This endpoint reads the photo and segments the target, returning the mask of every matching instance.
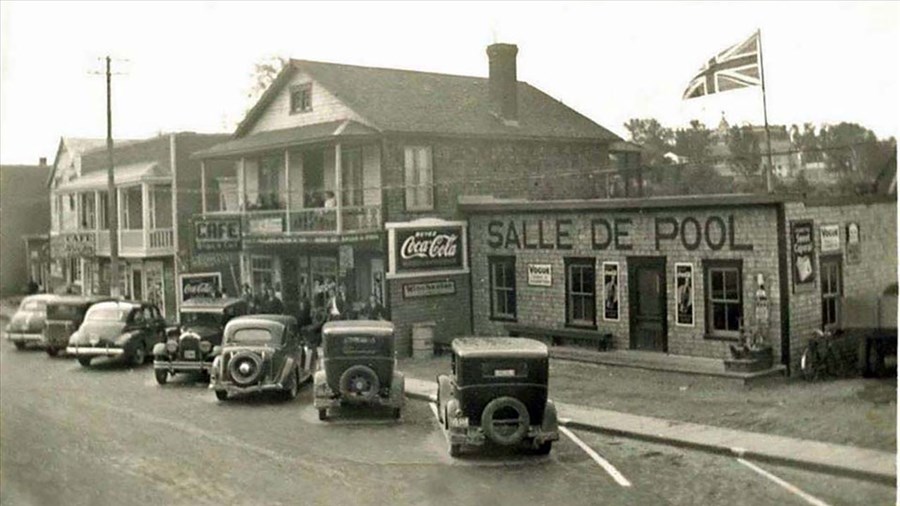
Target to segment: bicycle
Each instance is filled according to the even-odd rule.
[[[832,345],[835,336],[831,331],[816,329],[801,357],[800,366],[802,375],[808,382],[828,376],[836,378],[845,375],[845,364],[838,354],[837,350]]]

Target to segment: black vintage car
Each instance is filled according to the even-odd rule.
[[[46,353],[51,356],[55,356],[61,351],[65,351],[71,336],[80,326],[84,319],[86,313],[92,305],[103,301],[110,300],[109,297],[99,296],[60,295],[47,302],[45,324],[42,336],[42,340]]]
[[[6,338],[15,345],[16,349],[21,350],[30,344],[39,345],[42,341],[42,335],[45,322],[47,303],[59,297],[51,294],[39,294],[24,297],[5,330]]]
[[[404,377],[396,368],[394,327],[390,322],[366,320],[351,321],[337,321],[326,323],[322,328],[323,348],[323,368],[314,375],[314,404],[322,421],[327,418],[327,410],[345,404],[358,404],[390,407],[394,418],[399,418],[404,402]]]
[[[488,442],[498,445],[530,448],[541,454],[550,453],[552,442],[559,439],[557,413],[553,402],[548,399],[548,381],[549,361],[548,348],[542,343],[531,339],[498,337],[494,338],[456,338],[452,343],[452,374],[438,376],[438,407],[439,419],[447,433],[450,456],[459,456],[464,446],[480,446]]]
[[[220,401],[227,400],[231,394],[254,393],[269,391],[281,391],[289,399],[296,398],[300,385],[310,379],[317,365],[314,352],[301,337],[296,319],[291,316],[266,314],[243,316],[232,319],[225,327],[222,345],[213,349],[214,360],[212,365],[210,386]]]
[[[152,351],[154,359],[154,372],[157,382],[161,385],[166,383],[169,375],[184,372],[198,372],[207,379],[213,362],[212,348],[221,344],[225,325],[233,318],[247,313],[248,305],[244,300],[237,298],[220,298],[196,297],[183,302],[180,309],[180,326],[169,331],[166,342],[155,345]]]
[[[157,307],[153,304],[136,301],[107,301],[92,305],[88,310],[80,327],[70,338],[66,352],[76,357],[82,366],[89,367],[94,357],[108,357],[123,360],[135,366],[143,364],[149,356],[150,351],[154,345],[164,340],[166,323]]]

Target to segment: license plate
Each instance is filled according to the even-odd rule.
[[[184,355],[185,359],[195,359],[196,357],[196,351],[192,350],[185,350]]]

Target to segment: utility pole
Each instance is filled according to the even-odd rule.
[[[107,109],[106,113],[107,119],[107,153],[108,157],[107,186],[108,197],[107,202],[107,218],[109,227],[110,261],[110,296],[117,298],[121,296],[120,285],[118,249],[118,213],[117,194],[114,182],[114,168],[112,124],[111,85],[111,57],[105,56],[106,70]]]

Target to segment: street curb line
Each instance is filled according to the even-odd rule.
[[[844,467],[838,464],[832,465],[816,463],[769,455],[746,449],[711,443],[702,443],[675,439],[655,434],[624,430],[607,428],[578,421],[573,419],[560,417],[559,422],[561,426],[592,432],[676,447],[690,449],[718,455],[731,456],[777,465],[781,465],[799,469],[858,479],[892,486],[896,485],[897,476],[892,473],[880,473]],[[406,394],[408,398],[430,402],[437,402],[437,396],[419,392],[414,392],[407,390]]]

